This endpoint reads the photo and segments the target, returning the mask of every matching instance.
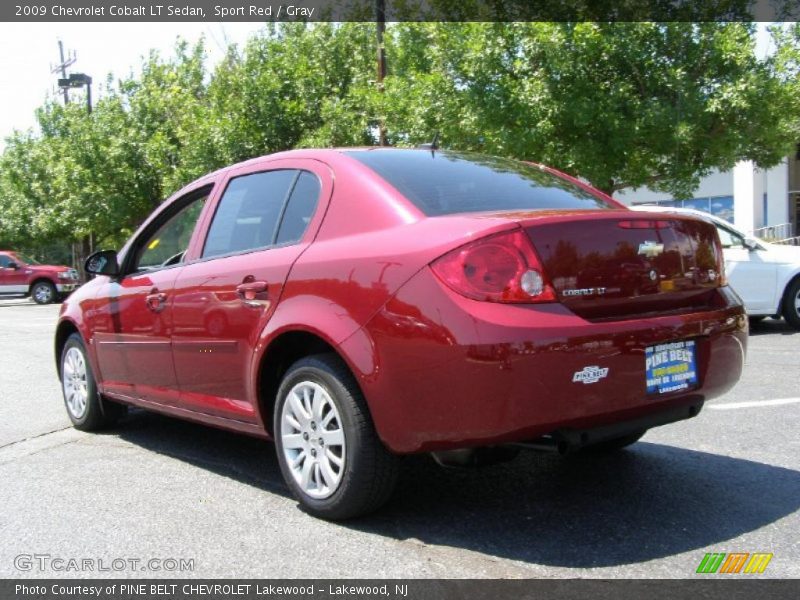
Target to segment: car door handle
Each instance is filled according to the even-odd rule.
[[[246,281],[236,287],[236,292],[241,299],[245,301],[253,301],[259,299],[263,300],[268,287],[267,282],[261,281]]]
[[[156,289],[153,289],[145,298],[147,308],[153,312],[159,313],[165,308],[166,304],[167,294],[160,292]]]

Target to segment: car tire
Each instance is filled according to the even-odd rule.
[[[643,430],[637,432],[586,446],[581,449],[581,453],[592,454],[603,454],[618,451],[635,443],[643,437],[647,430]]]
[[[279,465],[287,485],[304,510],[315,516],[331,520],[342,520],[364,515],[377,509],[387,501],[395,488],[399,470],[399,457],[389,452],[378,437],[360,388],[346,365],[334,354],[320,354],[299,360],[289,368],[279,387],[274,414],[274,434]]]
[[[126,406],[102,399],[97,390],[96,382],[81,337],[74,332],[68,339],[62,350],[60,362],[60,373],[65,405],[68,415],[74,427],[83,431],[96,431],[110,426],[127,412]]]
[[[34,283],[30,291],[30,295],[34,302],[41,305],[49,304],[56,301],[58,298],[58,294],[55,286],[50,281],[41,280]]]
[[[800,277],[796,277],[787,288],[783,300],[783,316],[786,321],[793,329],[800,330]]]

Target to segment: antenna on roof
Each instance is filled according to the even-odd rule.
[[[425,149],[430,150],[433,156],[435,151],[439,149],[439,143],[438,145],[439,135],[439,130],[434,135],[432,142],[428,143],[421,144],[417,147],[420,149]]]

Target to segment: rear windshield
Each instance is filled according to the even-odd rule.
[[[605,209],[615,207],[569,182],[531,165],[512,160],[446,151],[406,150],[387,150],[361,150],[347,151],[348,155],[363,163],[392,185],[428,216],[435,216],[469,212],[516,210],[578,209]]]

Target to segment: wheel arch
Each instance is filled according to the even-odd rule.
[[[44,282],[48,283],[53,286],[57,294],[57,284],[54,280],[49,277],[45,275],[38,275],[31,281],[28,287],[28,295],[31,295],[34,287],[37,283]]]
[[[778,314],[784,316],[784,312],[786,309],[786,302],[788,298],[788,294],[790,289],[796,282],[800,280],[800,269],[798,269],[787,278],[779,299]]]
[[[64,318],[57,326],[54,340],[55,360],[57,373],[60,379],[61,373],[61,356],[64,347],[71,334],[76,333],[83,338],[77,325],[70,320]]]
[[[317,354],[331,354],[336,356],[351,372],[363,395],[363,389],[349,356],[345,355],[334,341],[320,331],[301,326],[284,328],[273,335],[258,359],[255,380],[255,394],[258,412],[265,430],[269,436],[273,438],[273,412],[281,380],[292,364],[303,358]]]

